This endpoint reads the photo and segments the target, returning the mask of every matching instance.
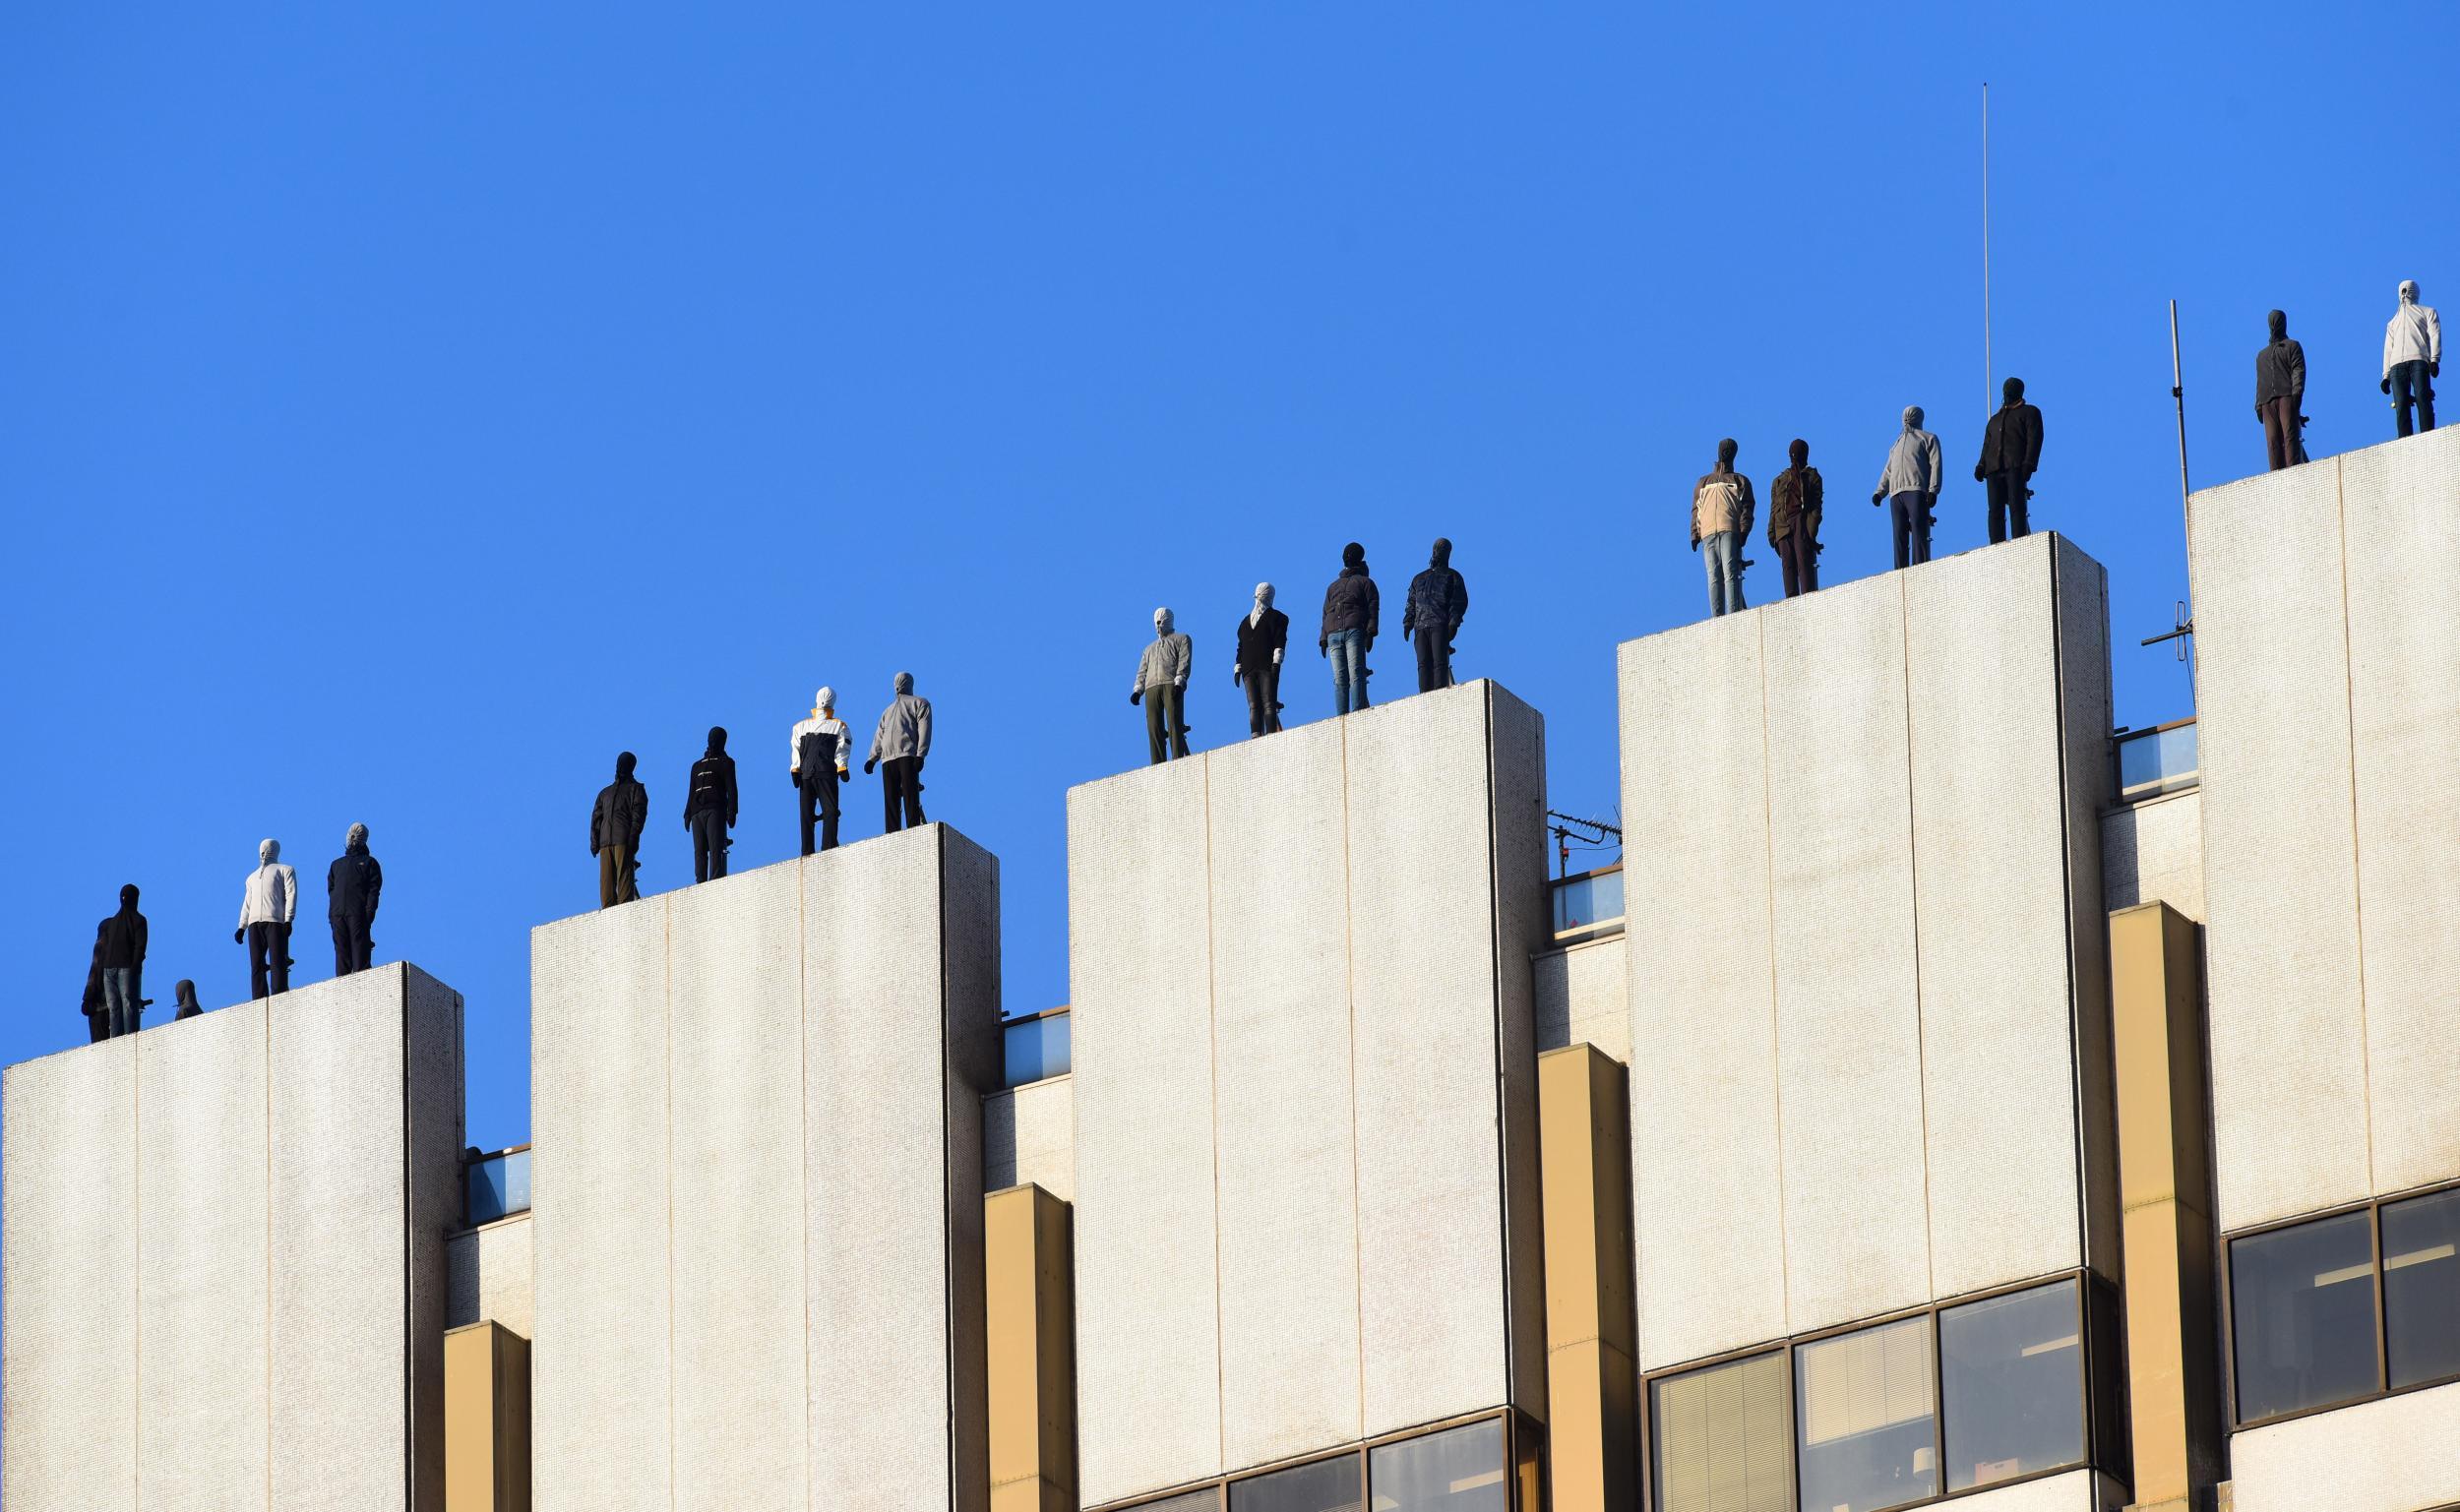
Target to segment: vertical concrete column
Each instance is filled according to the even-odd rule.
[[[1638,1420],[1630,1198],[1629,1094],[1624,1066],[1583,1043],[1551,1052],[1538,1058],[1541,1175],[1545,1235],[1549,1414],[1555,1512],[1607,1512],[1638,1506],[1636,1436]]]
[[[444,1340],[446,1512],[529,1512],[531,1501],[529,1416],[529,1343],[490,1320],[448,1331]]]
[[[2214,1299],[2216,1262],[2206,1141],[2207,1114],[2196,928],[2190,921],[2159,902],[2118,912],[2110,920],[2121,1179],[2123,1206],[2124,1291],[2135,1504],[2142,1512],[2186,1512],[2197,1489],[2218,1480],[2220,1412]]]
[[[1069,1205],[1037,1185],[1021,1185],[990,1194],[984,1202],[991,1512],[1075,1512],[1076,1505],[1074,1319]]]

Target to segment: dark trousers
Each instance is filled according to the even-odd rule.
[[[1452,684],[1448,632],[1437,632],[1421,628],[1413,635],[1417,659],[1419,691],[1423,693],[1447,688]]]
[[[246,941],[249,954],[252,1000],[288,992],[288,950],[291,926],[285,923],[259,922],[246,927]]]
[[[363,916],[329,916],[336,956],[336,976],[339,977],[370,969],[372,954],[372,920]]]
[[[2392,402],[2396,415],[2397,435],[2404,438],[2413,435],[2411,411],[2413,403],[2417,412],[2418,429],[2429,432],[2435,428],[2433,400],[2429,362],[2418,360],[2395,364],[2389,375]]]
[[[730,842],[724,816],[713,808],[705,808],[694,815],[691,821],[696,882],[727,877],[727,853]]]
[[[100,972],[104,996],[105,1015],[110,1036],[136,1033],[140,1027],[142,1008],[141,967],[103,967]]]
[[[2270,400],[2258,407],[2265,436],[2269,470],[2279,470],[2306,460],[2298,414],[2298,399],[2284,397]]]
[[[890,758],[882,763],[885,816],[885,832],[893,833],[901,827],[919,827],[925,820],[920,796],[922,786],[919,780],[920,758],[912,756]]]
[[[90,1027],[90,1043],[100,1043],[112,1036],[107,1008],[87,1011]]]
[[[1142,697],[1148,741],[1149,764],[1158,764],[1168,759],[1183,758],[1189,755],[1182,690],[1174,683],[1143,689]]]
[[[1890,496],[1889,507],[1893,528],[1895,564],[1898,569],[1930,561],[1933,515],[1928,494],[1914,492],[1901,492]]]
[[[633,846],[602,846],[599,852],[601,908],[612,907],[619,903],[638,900],[637,877],[637,862]]]
[[[1252,737],[1278,732],[1282,727],[1278,711],[1280,706],[1277,698],[1278,665],[1268,665],[1261,668],[1243,669],[1242,684],[1246,698]]]
[[[1817,589],[1816,558],[1817,547],[1809,530],[1798,523],[1794,529],[1778,539],[1776,544],[1782,573],[1785,597],[1790,598]]]
[[[2029,490],[2024,479],[2013,471],[1988,474],[1986,478],[1989,540],[1994,544],[2029,535]]]
[[[837,774],[833,767],[824,767],[817,779],[807,773],[797,786],[802,856],[809,856],[820,850],[835,849],[839,842],[839,787]],[[817,847],[815,843],[816,826],[818,833]]]

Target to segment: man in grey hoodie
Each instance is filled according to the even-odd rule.
[[[894,675],[892,699],[880,718],[864,768],[866,775],[885,765],[883,785],[887,834],[899,830],[901,809],[903,827],[918,827],[926,821],[920,799],[920,773],[930,751],[932,733],[932,704],[913,693],[914,679],[910,673],[900,672]]]
[[[1922,429],[1924,411],[1918,406],[1907,406],[1902,413],[1902,430],[1892,445],[1872,501],[1875,506],[1889,504],[1894,540],[1895,566],[1899,569],[1930,561],[1934,509],[1943,481],[1937,437]]]
[[[1154,638],[1144,648],[1131,693],[1131,704],[1144,704],[1150,765],[1189,756],[1183,697],[1192,672],[1192,637],[1175,630],[1173,611],[1163,606],[1153,612]]]

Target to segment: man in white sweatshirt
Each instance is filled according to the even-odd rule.
[[[2392,397],[2398,437],[2412,436],[2412,405],[2417,410],[2418,429],[2429,432],[2435,428],[2431,380],[2439,375],[2439,321],[2434,309],[2419,304],[2419,287],[2415,280],[2404,280],[2399,286],[2399,306],[2386,328],[2383,352],[2382,392]]]
[[[251,998],[262,998],[288,991],[288,938],[295,914],[296,886],[293,868],[278,863],[279,841],[267,837],[259,846],[260,867],[247,877],[234,942],[245,941],[250,955]]]

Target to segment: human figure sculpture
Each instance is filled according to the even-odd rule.
[[[638,757],[626,751],[617,757],[615,780],[596,795],[590,826],[590,850],[599,860],[601,909],[638,899],[637,874],[639,845],[645,832],[648,806],[646,786],[634,778]]]
[[[2435,428],[2431,380],[2439,376],[2439,319],[2434,309],[2419,304],[2419,286],[2415,280],[2403,280],[2398,289],[2399,305],[2387,326],[2384,338],[2382,392],[2391,396],[2398,438],[2412,436],[2412,408],[2416,410],[2417,429],[2429,432]]]
[[[180,979],[175,985],[175,1022],[201,1015],[203,1010],[198,1000],[195,983],[188,979]]]
[[[883,766],[885,832],[894,833],[901,827],[917,827],[925,822],[920,775],[930,750],[932,734],[932,704],[913,693],[914,679],[910,673],[900,672],[894,675],[892,700],[881,715],[864,768],[866,775]]]
[[[110,1037],[136,1033],[142,1016],[142,970],[148,947],[148,923],[137,907],[140,891],[134,883],[119,889],[119,911],[101,921],[97,929],[94,956]]]
[[[296,882],[293,868],[279,862],[280,842],[268,837],[259,844],[260,866],[247,877],[234,942],[245,942],[249,953],[252,1000],[287,992],[290,961],[288,950],[296,904]]]
[[[345,852],[331,864],[328,877],[329,920],[335,947],[337,978],[368,969],[372,959],[372,923],[378,908],[383,880],[381,867],[368,850],[368,827],[363,823],[352,823],[345,834]]]
[[[2024,401],[2024,381],[2011,375],[2002,383],[2002,406],[1987,422],[1982,451],[1974,472],[1975,479],[1986,484],[1989,539],[1993,544],[2029,535],[2030,481],[2038,466],[2043,442],[2043,424],[2040,408]]]
[[[811,714],[794,725],[790,733],[790,776],[798,795],[801,856],[815,854],[815,825],[819,830],[817,850],[834,849],[839,843],[840,786],[848,780],[847,763],[850,758],[850,736],[847,728],[835,715],[832,688],[818,688]]]
[[[1768,539],[1780,562],[1785,598],[1792,598],[1817,589],[1817,556],[1822,547],[1816,538],[1823,508],[1823,484],[1819,472],[1808,464],[1809,449],[1806,441],[1795,439],[1789,446],[1789,466],[1772,480]]]
[[[730,831],[737,819],[739,808],[735,763],[726,751],[727,732],[720,726],[709,728],[705,754],[691,768],[683,822],[692,837],[696,883],[727,876]]]
[[[1872,501],[1875,507],[1884,503],[1889,506],[1894,541],[1894,558],[1897,569],[1930,561],[1935,507],[1943,481],[1937,438],[1922,428],[1925,414],[1920,406],[1907,406],[1902,413],[1902,429],[1892,445]]]
[[[1330,659],[1336,715],[1369,707],[1367,658],[1380,626],[1380,595],[1366,565],[1364,547],[1355,541],[1343,547],[1343,569],[1326,590],[1320,639],[1320,653]]]
[[[1238,622],[1233,682],[1243,689],[1247,702],[1252,738],[1280,731],[1278,679],[1287,639],[1288,616],[1274,608],[1275,586],[1266,580],[1256,585],[1252,611]]]
[[[1716,617],[1746,609],[1743,585],[1745,563],[1741,554],[1756,512],[1752,480],[1736,471],[1733,464],[1740,451],[1737,442],[1730,438],[1718,442],[1716,466],[1696,482],[1691,504],[1691,547],[1702,553],[1706,570],[1711,616]]]
[[[1183,698],[1192,670],[1192,637],[1176,631],[1173,612],[1165,606],[1153,611],[1154,639],[1144,646],[1132,690],[1131,703],[1144,706],[1150,765],[1189,756]]]
[[[1469,606],[1464,577],[1449,566],[1452,544],[1447,538],[1438,538],[1433,545],[1429,567],[1412,579],[1405,602],[1402,630],[1416,651],[1420,693],[1450,687],[1452,644]]]
[[[2255,409],[2265,435],[2268,470],[2279,470],[2308,460],[2303,445],[2303,398],[2306,382],[2306,367],[2302,344],[2288,336],[2286,313],[2276,309],[2267,314],[2270,342],[2255,355],[2256,387]]]

